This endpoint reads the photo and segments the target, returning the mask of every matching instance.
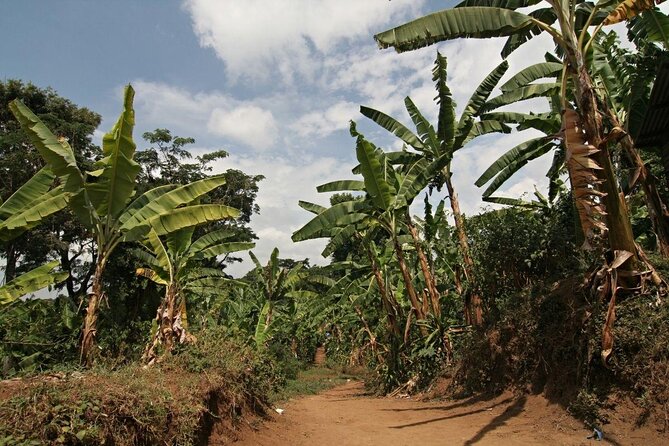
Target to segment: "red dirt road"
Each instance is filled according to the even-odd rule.
[[[654,445],[669,444],[667,437],[663,437],[652,429],[632,430],[622,428],[616,431],[613,426],[605,427],[605,442],[586,439],[590,432],[558,406],[539,396],[527,396],[515,397],[509,393],[490,400],[473,399],[457,401],[425,402],[408,399],[379,398],[366,395],[362,383],[354,381],[320,394],[293,400],[282,406],[285,412],[260,426],[258,430],[247,429],[241,432],[235,446],[315,445],[319,446],[392,445],[569,445]]]

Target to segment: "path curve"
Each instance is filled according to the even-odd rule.
[[[256,430],[248,428],[240,433],[240,440],[234,446],[331,445],[384,445],[503,445],[563,445],[567,446],[613,444],[636,445],[658,444],[642,432],[616,436],[611,434],[608,439],[613,441],[597,442],[585,439],[589,432],[562,409],[539,396],[526,396],[514,397],[510,392],[488,401],[477,398],[459,401],[425,402],[408,399],[378,398],[366,394],[362,382],[353,381],[320,394],[296,399],[282,407],[286,411],[281,415],[275,415]]]

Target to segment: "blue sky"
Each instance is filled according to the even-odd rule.
[[[348,134],[348,120],[356,119],[362,132],[384,148],[399,148],[398,143],[358,113],[359,104],[369,105],[408,122],[402,101],[408,94],[432,121],[436,113],[431,68],[437,48],[449,58],[449,85],[461,107],[482,78],[500,62],[501,40],[455,41],[400,55],[377,49],[371,35],[437,9],[451,6],[454,2],[410,0],[147,0],[141,1],[119,0],[25,0],[4,2],[0,19],[0,76],[5,79],[16,78],[56,89],[61,95],[104,115],[98,137],[111,126],[119,111],[122,86],[130,81],[136,89],[136,139],[142,148],[141,133],[158,128],[169,128],[175,135],[195,137],[194,153],[224,148],[232,155],[215,166],[217,172],[231,167],[266,176],[259,195],[261,214],[254,217],[252,225],[260,238],[255,252],[263,262],[276,245],[284,257],[305,258],[322,263],[320,241],[291,244],[289,235],[307,221],[310,215],[296,206],[299,199],[327,203],[327,197],[316,193],[315,186],[336,179],[349,178],[355,161],[353,140]],[[481,210],[480,190],[472,183],[499,154],[531,136],[527,133],[482,138],[456,155],[453,165],[455,183],[466,214]],[[540,160],[531,163],[502,189],[512,197],[546,187],[545,175],[550,159]],[[537,39],[510,56],[510,74],[539,59],[553,46],[548,39]],[[543,102],[530,104],[536,112],[545,109]],[[250,267],[248,263],[234,268],[238,275]]]

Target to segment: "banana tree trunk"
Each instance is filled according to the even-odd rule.
[[[654,175],[647,168],[634,144],[633,140],[629,135],[625,135],[620,141],[620,143],[637,170],[638,174],[638,179],[644,192],[644,195],[649,214],[657,239],[658,250],[662,256],[669,257],[669,214],[657,188],[657,181]],[[617,117],[605,102],[604,106],[606,111],[614,126],[622,127]]]
[[[419,237],[411,217],[407,210],[407,224],[414,243],[414,246],[417,252],[421,269],[423,273],[430,298],[429,298],[431,305],[433,315],[439,320],[441,312],[440,309],[440,296],[435,284],[435,280],[430,268]]]
[[[604,135],[604,128],[602,122],[602,115],[598,106],[592,80],[589,74],[581,51],[578,45],[578,40],[571,23],[565,15],[560,0],[548,0],[557,12],[564,42],[566,57],[574,86],[574,91],[580,120],[584,130],[587,143],[599,150],[593,156],[601,168],[596,173],[601,181],[600,190],[605,194],[602,198],[606,213],[604,217],[608,231],[609,249],[614,250],[622,250],[630,252],[634,255],[622,265],[622,269],[631,270],[638,259],[627,206],[618,185],[617,179],[614,172],[608,147],[608,142]]]
[[[465,292],[464,301],[464,314],[466,323],[470,325],[479,326],[483,326],[483,313],[482,300],[474,280],[474,263],[471,255],[463,217],[460,208],[458,197],[451,180],[452,175],[450,171],[444,169],[445,184],[448,192],[451,208],[453,212],[457,237],[463,258],[463,268],[466,280],[470,283],[470,291]]]
[[[104,256],[99,255],[96,265],[92,283],[92,289],[89,295],[87,307],[82,334],[80,353],[80,360],[86,367],[90,367],[93,363],[95,347],[100,304],[104,296],[102,286],[102,280],[105,264]]]
[[[163,354],[170,353],[176,343],[185,343],[189,341],[190,337],[186,330],[183,318],[183,310],[178,306],[179,294],[179,289],[176,283],[170,283],[167,288],[165,296],[158,309],[156,317],[157,329],[151,341],[145,349],[143,356],[144,361],[150,364],[156,361],[159,357],[158,352],[159,347],[163,346]]]
[[[417,296],[416,291],[413,285],[409,271],[407,267],[403,251],[395,234],[392,235],[394,248],[396,253],[398,262],[405,286],[413,309],[416,314],[417,321],[425,320],[425,315]],[[426,327],[420,326],[421,335],[425,337],[428,333]]]
[[[393,336],[398,337],[402,334],[401,333],[398,323],[398,303],[388,294],[388,290],[385,286],[384,280],[378,265],[371,255],[370,256],[372,269],[379,291],[387,317],[389,329]]]

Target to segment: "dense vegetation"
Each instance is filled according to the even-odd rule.
[[[354,176],[317,186],[319,192],[334,193],[325,204],[298,203],[313,218],[292,235],[295,242],[324,237],[327,266],[311,266],[308,260],[282,259],[277,248],[262,262],[252,251],[256,237],[248,224],[259,209],[255,201],[263,176],[234,170],[212,175],[211,162],[227,155],[223,150],[192,158],[187,146],[195,141],[159,128],[142,136],[149,148],[136,151],[132,87],[126,87],[122,114],[98,147],[91,140],[101,117],[58,96],[54,91],[13,80],[0,83],[0,255],[4,261],[4,286],[0,287],[0,353],[2,378],[37,376],[33,380],[7,382],[0,405],[0,444],[196,444],[211,428],[212,416],[265,410],[270,393],[279,391],[324,346],[331,364],[361,366],[369,370],[369,384],[380,393],[424,390],[440,376],[450,377],[453,394],[501,390],[512,385],[545,393],[594,425],[606,420],[601,408],[608,395],[622,391],[643,410],[643,419],[665,418],[669,397],[669,313],[666,303],[669,245],[669,176],[663,147],[638,147],[635,141],[648,110],[653,82],[669,47],[669,19],[649,2],[573,2],[554,0],[528,14],[515,11],[539,2],[468,0],[457,6],[376,35],[379,45],[404,51],[455,38],[508,37],[503,57],[539,33],[550,33],[557,45],[556,52],[512,75],[505,60],[482,79],[458,117],[448,83],[447,59],[437,52],[432,74],[436,92],[437,123],[430,123],[409,97],[404,101],[413,129],[379,110],[361,106],[361,114],[401,140],[403,150],[392,152],[377,147],[351,122],[350,131],[358,165],[351,166]],[[474,183],[486,187],[482,198],[497,205],[475,216],[464,216],[452,178],[459,171],[453,155],[477,138],[531,129],[540,134],[506,151]],[[517,198],[502,197],[494,193],[529,160],[552,154],[549,193]],[[225,267],[248,254],[255,267],[243,278],[231,278]],[[634,49],[626,49],[606,26],[626,19]],[[506,111],[505,106],[543,97],[548,108],[524,113]],[[40,298],[21,298],[37,291]]]

